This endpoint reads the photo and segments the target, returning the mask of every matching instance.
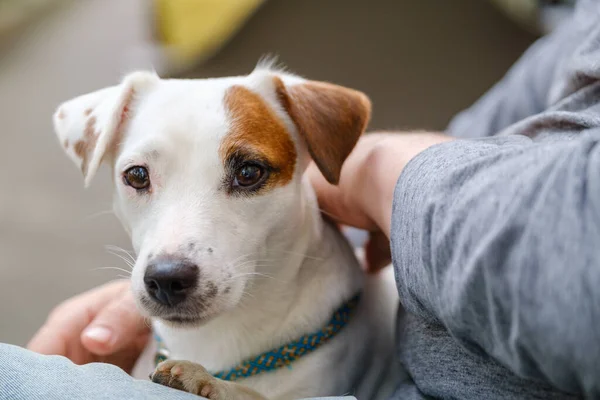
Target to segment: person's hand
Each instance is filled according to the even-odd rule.
[[[129,281],[118,281],[109,283],[74,297],[57,306],[51,313],[47,320],[27,346],[30,350],[43,354],[64,355],[76,364],[85,364],[91,362],[107,362],[118,366],[130,373],[139,356],[148,342],[150,330],[146,322],[138,312],[130,288]]]
[[[338,223],[369,231],[371,236],[364,249],[368,272],[375,272],[390,263],[391,257],[389,242],[393,200],[395,185],[404,167],[416,155],[433,145],[451,140],[447,135],[429,133],[386,133],[382,134],[369,134],[361,138],[343,166],[338,186],[329,184],[313,162],[308,168],[307,173],[316,192],[319,205],[324,214],[332,218]]]

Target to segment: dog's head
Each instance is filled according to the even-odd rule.
[[[164,80],[152,73],[136,72],[126,77],[120,85],[78,97],[62,104],[54,115],[55,129],[66,152],[80,168],[88,185],[103,160],[112,165],[115,190],[114,210],[131,236],[138,257],[132,275],[132,287],[139,305],[150,315],[180,325],[198,324],[239,304],[251,278],[260,270],[278,268],[264,260],[269,248],[278,246],[304,220],[302,173],[312,158],[330,183],[337,184],[342,164],[366,126],[370,112],[370,102],[363,93],[327,83],[316,82],[264,68],[258,68],[248,76],[200,80]]]

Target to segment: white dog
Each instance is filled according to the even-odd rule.
[[[393,322],[398,303],[393,283],[381,276],[365,277],[352,250],[337,228],[321,219],[313,191],[303,174],[311,157],[329,182],[337,183],[343,163],[367,125],[370,115],[370,100],[360,92],[327,83],[310,81],[260,65],[249,76],[199,80],[164,80],[149,72],[130,73],[121,84],[72,99],[59,107],[54,116],[55,129],[66,152],[81,169],[87,186],[103,160],[112,166],[115,191],[114,210],[131,237],[137,258],[131,279],[132,289],[141,310],[150,318],[170,357],[151,375],[154,381],[214,399],[285,399],[352,394],[362,400],[388,396],[399,369],[393,363]]]

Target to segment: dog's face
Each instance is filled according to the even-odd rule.
[[[119,85],[76,98],[61,105],[54,116],[55,128],[65,150],[80,167],[88,184],[103,159],[112,164],[115,189],[115,211],[130,234],[138,257],[132,275],[132,287],[139,305],[147,314],[177,325],[199,324],[236,306],[242,301],[254,276],[264,273],[272,274],[279,267],[264,258],[270,250],[284,247],[304,218],[302,174],[311,156],[330,183],[337,183],[341,166],[368,122],[371,104],[362,93],[330,84],[309,81],[265,69],[258,69],[246,77],[199,80],[163,80],[150,73],[132,73]]]

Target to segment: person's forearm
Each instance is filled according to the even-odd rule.
[[[370,150],[364,159],[362,168],[358,169],[359,176],[357,192],[361,208],[366,212],[380,229],[390,238],[390,230],[394,192],[397,180],[406,164],[419,153],[434,145],[452,140],[450,137],[436,133],[418,132],[414,133],[400,133],[382,136],[380,140],[373,144]]]
[[[482,349],[521,376],[545,379],[564,390],[600,396],[600,307],[600,271],[597,251],[600,235],[600,131],[581,135],[577,140],[547,145],[536,143],[522,137],[513,137],[446,143],[426,150],[413,159],[403,171],[396,188],[392,227],[392,251],[402,302],[409,312],[440,322],[461,342],[472,349]]]

